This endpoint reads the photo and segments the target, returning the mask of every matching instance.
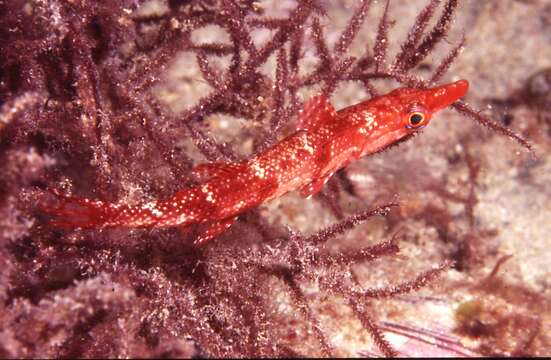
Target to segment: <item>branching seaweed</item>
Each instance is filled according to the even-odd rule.
[[[341,194],[355,195],[345,176],[337,176],[318,199],[341,221],[308,236],[270,221],[256,209],[241,217],[238,224],[211,246],[199,249],[190,246],[194,233],[181,233],[176,229],[152,230],[76,230],[61,232],[50,229],[32,209],[45,190],[54,188],[88,197],[136,202],[162,197],[197,181],[191,169],[200,162],[233,161],[266,149],[284,136],[302,105],[301,91],[316,86],[329,95],[344,81],[356,81],[373,97],[379,93],[373,82],[387,78],[409,86],[426,87],[442,78],[466,43],[460,40],[425,81],[414,74],[418,67],[446,37],[459,0],[447,0],[438,19],[434,17],[442,1],[431,0],[419,14],[398,54],[391,60],[388,49],[393,4],[386,0],[373,45],[357,58],[347,54],[376,2],[361,0],[333,46],[329,46],[322,23],[327,14],[323,4],[315,0],[299,0],[287,16],[275,18],[266,15],[258,1],[205,0],[154,2],[122,0],[104,2],[47,0],[33,3],[18,0],[0,3],[0,133],[1,253],[4,269],[0,278],[0,354],[6,357],[187,357],[201,355],[220,357],[264,357],[310,355],[336,356],[341,354],[331,339],[331,331],[316,308],[327,295],[343,299],[384,356],[398,355],[371,311],[370,303],[414,291],[429,284],[454,264],[448,261],[397,284],[373,288],[365,287],[357,281],[350,266],[398,254],[397,238],[356,249],[330,251],[327,243],[375,216],[387,216],[395,202],[351,215],[342,205]],[[191,54],[197,65],[197,76],[211,91],[179,113],[172,112],[166,97],[154,91],[169,81],[166,73],[182,53]],[[242,119],[244,137],[228,143],[217,140],[216,130],[207,121],[212,114]],[[531,150],[528,141],[461,102],[453,108]],[[220,29],[229,39],[203,43],[194,39],[194,33],[208,27]],[[318,63],[308,72],[303,70],[304,53],[312,42]],[[263,43],[256,43],[255,30],[271,31],[271,37]],[[265,74],[261,69],[275,59],[274,77]],[[287,324],[296,312],[301,319],[292,330]],[[305,289],[318,286],[318,298],[314,300]],[[292,331],[303,334],[299,343],[289,340]],[[253,142],[252,150],[243,149],[248,136]],[[287,309],[279,305],[285,299],[290,300]],[[196,79],[179,79],[187,85]]]

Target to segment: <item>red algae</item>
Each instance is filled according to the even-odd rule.
[[[277,2],[208,0],[186,1],[158,1],[64,2],[49,0],[38,3],[11,1],[1,5],[0,26],[2,57],[0,61],[0,213],[0,258],[4,267],[0,275],[0,353],[5,357],[229,357],[323,356],[406,355],[422,347],[413,341],[424,340],[426,355],[452,350],[458,355],[548,355],[549,341],[542,327],[548,319],[548,294],[541,265],[546,252],[529,253],[544,243],[526,224],[539,224],[539,217],[518,197],[547,193],[542,181],[549,157],[546,149],[533,164],[507,136],[529,149],[536,118],[514,117],[507,128],[473,106],[488,98],[506,98],[512,91],[489,91],[491,80],[474,59],[481,50],[505,42],[484,43],[469,28],[491,26],[507,16],[497,3],[493,9],[454,0],[412,3],[359,1],[350,6],[308,0]],[[191,169],[202,163],[246,161],[282,140],[295,129],[300,109],[312,93],[322,91],[338,109],[403,86],[423,89],[467,78],[472,85],[465,103],[454,104],[459,113],[443,112],[422,135],[338,171],[310,202],[291,194],[242,214],[228,231],[201,248],[191,245],[202,229],[53,229],[36,206],[49,202],[48,191],[114,203],[145,204],[202,182],[202,177]],[[545,22],[509,21],[507,27],[545,26]],[[526,67],[515,66],[511,78],[529,80]],[[537,5],[515,3],[511,6],[537,10]],[[521,61],[543,61],[523,52]],[[493,11],[502,15],[476,22]],[[534,103],[514,107],[534,111]],[[395,335],[399,332],[411,340],[404,343]],[[516,233],[520,249],[507,234]],[[499,262],[510,248],[512,258]],[[510,81],[502,71],[499,83]],[[509,48],[507,59],[518,59]],[[497,61],[496,70],[508,62]]]

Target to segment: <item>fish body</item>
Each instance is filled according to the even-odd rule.
[[[222,233],[236,221],[238,215],[261,204],[293,191],[300,191],[301,195],[308,198],[316,194],[336,171],[361,157],[381,151],[411,136],[428,125],[433,114],[464,96],[468,89],[468,81],[462,80],[453,83],[429,89],[401,88],[384,95],[336,111],[325,95],[318,95],[308,100],[300,114],[296,131],[272,147],[247,160],[234,163],[213,163],[200,165],[193,170],[203,180],[202,184],[181,190],[169,198],[137,205],[115,204],[74,197],[58,196],[60,205],[42,210],[57,217],[51,225],[67,228],[78,227],[88,228],[112,226],[137,227],[163,227],[178,226],[184,228],[194,224],[202,224],[204,228],[194,244],[202,244]]]

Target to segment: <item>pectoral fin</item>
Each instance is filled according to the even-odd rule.
[[[321,189],[327,182],[329,179],[333,174],[331,173],[324,176],[317,178],[302,188],[301,188],[300,192],[301,196],[306,197],[304,198],[309,198],[318,193]]]
[[[329,146],[320,148],[317,153],[314,161],[316,168],[315,174],[312,177],[312,181],[300,189],[300,195],[306,198],[309,198],[318,193],[328,180],[333,173],[328,170],[331,160],[331,151]]]

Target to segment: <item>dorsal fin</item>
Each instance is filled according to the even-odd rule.
[[[305,104],[304,108],[300,114],[298,123],[297,130],[311,130],[333,120],[336,116],[335,110],[327,97],[321,93],[309,99]]]
[[[230,176],[243,171],[243,165],[240,163],[228,163],[216,162],[214,163],[209,163],[201,164],[197,166],[192,170],[194,174],[199,177],[200,181],[206,181],[217,177]]]

